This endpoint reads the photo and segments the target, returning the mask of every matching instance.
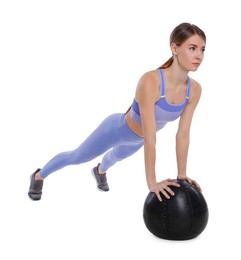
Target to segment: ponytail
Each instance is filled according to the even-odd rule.
[[[159,67],[158,69],[165,69],[171,66],[173,62],[173,61],[174,60],[172,56],[171,58],[167,60],[164,64]]]

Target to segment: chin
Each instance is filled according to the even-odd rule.
[[[186,65],[188,66],[183,66],[183,69],[187,71],[188,72],[194,72],[198,70],[198,67],[196,67],[192,65]]]
[[[190,69],[189,67],[189,71],[194,72],[198,70],[198,67],[193,67],[193,65]]]

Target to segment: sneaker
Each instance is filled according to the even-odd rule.
[[[35,177],[36,173],[40,171],[40,169],[37,169],[30,177],[30,185],[28,195],[31,198],[29,199],[35,200],[39,200],[41,199],[43,184],[43,180],[35,180]]]
[[[97,166],[92,169],[92,174],[95,179],[96,180],[98,189],[102,191],[109,191],[109,187],[107,182],[106,173],[104,174],[100,174],[99,175],[98,168],[100,164],[97,165]]]

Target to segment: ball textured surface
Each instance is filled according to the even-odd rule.
[[[144,204],[143,215],[145,224],[148,230],[156,236],[160,238],[172,240],[185,240],[197,237],[205,228],[208,222],[209,213],[207,204],[202,192],[197,189],[195,185],[183,180],[174,180],[182,186],[179,187],[169,186],[174,192],[176,194],[169,199],[167,199],[160,193],[163,201],[161,203],[154,192],[150,192],[147,196]]]

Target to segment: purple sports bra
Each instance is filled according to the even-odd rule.
[[[173,121],[180,117],[183,111],[189,100],[190,96],[190,79],[188,76],[188,81],[187,85],[186,96],[185,101],[181,104],[170,104],[166,99],[166,90],[165,79],[163,69],[158,69],[159,75],[160,75],[161,83],[160,90],[161,88],[160,98],[155,104],[155,111],[156,127],[157,131],[164,127],[168,122]],[[130,111],[130,115],[132,119],[136,122],[141,125],[141,119],[138,102],[134,98]]]

